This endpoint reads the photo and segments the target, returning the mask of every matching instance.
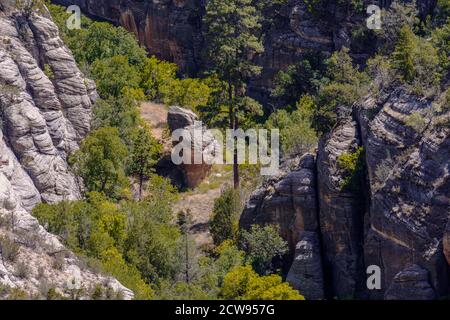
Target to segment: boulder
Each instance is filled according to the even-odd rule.
[[[173,131],[191,126],[193,126],[195,121],[198,121],[198,118],[196,114],[190,110],[186,109],[176,106],[171,106],[168,111],[167,122],[170,130]]]
[[[167,119],[169,127],[172,132],[178,129],[182,129],[186,131],[190,137],[191,158],[190,163],[182,163],[177,167],[183,173],[183,187],[190,188],[194,188],[200,184],[210,173],[214,156],[220,147],[214,137],[201,122],[197,121],[197,115],[190,110],[174,106],[169,108]],[[161,172],[166,171],[168,166],[167,161],[167,157],[160,165],[159,168],[166,168],[166,170],[160,170]],[[168,171],[170,177],[179,175],[172,173],[178,170],[175,168]],[[201,153],[199,161],[194,160],[196,151]],[[183,141],[174,141],[173,147],[176,146]]]

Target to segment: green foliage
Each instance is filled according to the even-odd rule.
[[[212,90],[200,79],[195,79],[189,78],[181,80],[177,79],[173,79],[168,85],[163,87],[161,91],[163,97],[162,100],[164,104],[169,105],[176,105],[181,106],[195,110],[199,106],[208,104],[209,97]]]
[[[93,107],[94,115],[92,123],[93,129],[99,129],[103,127],[113,127],[117,129],[121,138],[127,146],[131,146],[133,137],[132,136],[139,126],[141,122],[139,111],[140,101],[143,101],[143,94],[141,90],[137,89],[137,90],[125,88],[119,97],[112,97],[105,100],[103,99],[98,99]]]
[[[264,51],[262,37],[258,36],[262,29],[260,12],[251,0],[210,0],[206,6],[206,13],[204,17],[204,23],[206,27],[205,42],[207,44],[205,52],[211,68],[211,72],[216,74],[220,80],[226,83],[225,93],[228,110],[229,128],[236,129],[242,124],[247,127],[251,122],[252,118],[262,114],[261,106],[253,99],[246,97],[246,83],[250,78],[261,74],[261,68],[254,63],[253,57]],[[235,159],[233,166],[235,188],[239,188],[239,167]],[[223,104],[219,102],[216,106],[218,111],[209,108],[209,112],[223,112]]]
[[[278,110],[270,116],[266,123],[266,127],[269,129],[280,129],[280,140],[282,152],[285,154],[301,154],[310,151],[317,143],[318,138],[316,133],[312,126],[312,119],[316,106],[311,96],[305,95],[297,102],[296,108],[297,109],[290,113],[285,110]]]
[[[288,250],[287,243],[280,236],[276,229],[272,226],[268,226],[262,227],[257,225],[253,225],[250,231],[243,230],[241,233],[242,243],[242,247],[246,255],[247,259],[251,264],[256,272],[261,275],[264,275],[272,271],[272,260],[275,258],[281,258]]]
[[[46,64],[44,66],[44,70],[43,70],[45,75],[51,80],[54,79],[54,74],[52,68],[51,69],[50,65]]]
[[[410,127],[414,129],[416,132],[421,133],[426,127],[428,123],[427,122],[423,115],[419,112],[415,112],[413,113],[407,117],[405,124]]]
[[[446,0],[437,0],[437,5],[435,11],[436,11],[436,15],[435,19],[438,25],[446,23],[448,21],[448,17],[450,17],[450,1]]]
[[[399,72],[402,81],[412,86],[415,92],[420,92],[438,85],[441,77],[439,65],[439,58],[437,50],[433,47],[431,43],[415,35],[408,26],[404,26],[400,32],[398,42],[392,55],[394,65]]]
[[[117,128],[106,127],[93,131],[82,143],[79,150],[70,157],[69,162],[73,170],[78,176],[82,177],[85,185],[88,191],[96,191],[101,192],[111,198],[119,198],[128,185],[124,170],[125,162],[127,155],[127,149],[120,138]]]
[[[1,236],[0,239],[0,249],[1,257],[7,261],[13,262],[17,259],[19,252],[19,245],[12,239],[6,236]]]
[[[230,187],[226,187],[222,192],[220,197],[215,200],[214,204],[213,215],[210,221],[210,230],[215,244],[218,245],[227,240],[235,240],[238,228],[238,222],[241,206],[241,202],[239,192]]]
[[[154,172],[154,167],[156,164],[162,151],[162,147],[151,134],[150,129],[145,124],[142,127],[136,128],[132,134],[132,142],[131,151],[128,163],[128,172],[132,175],[137,176],[139,180],[139,198],[141,198],[142,192],[143,180],[149,177],[152,172]]]
[[[413,31],[419,23],[418,12],[415,0],[411,2],[402,2],[398,0],[394,0],[388,10],[382,10],[383,24],[381,30],[376,31],[380,41],[380,49],[384,54],[388,54],[392,52],[396,43],[397,43],[401,30],[404,26],[408,26]]]
[[[144,89],[145,93],[150,100],[161,101],[168,90],[172,81],[176,78],[176,75],[178,68],[175,64],[168,62],[159,60],[153,56],[150,58],[145,59],[144,66],[142,70],[142,78],[141,87]]]
[[[232,269],[225,277],[220,293],[222,298],[232,300],[303,300],[305,298],[295,290],[290,287],[288,283],[283,283],[281,277],[277,275],[261,276],[254,272],[250,266],[240,266]]]
[[[241,87],[246,79],[251,76],[259,74],[261,70],[259,66],[255,66],[248,56],[263,52],[262,41],[258,39],[257,34],[261,27],[259,14],[253,5],[251,0],[213,0],[208,2],[204,19],[205,24],[207,27],[206,39],[207,47],[207,55],[212,64],[212,70],[218,74],[222,80],[230,82],[237,87]]]
[[[349,56],[347,48],[344,48],[336,52],[326,61],[327,67],[327,75],[328,79],[323,79],[323,83],[318,93],[317,100],[317,108],[314,114],[314,126],[317,131],[322,133],[327,132],[336,124],[336,108],[343,107],[350,109],[354,102],[366,93],[366,87],[369,80],[366,74],[357,70],[353,65],[351,57]]]
[[[137,89],[140,83],[141,78],[137,69],[129,64],[129,59],[125,56],[115,56],[113,57],[95,61],[92,65],[92,75],[96,81],[98,93],[103,97],[118,97],[125,87]]]
[[[286,70],[278,72],[274,80],[274,88],[271,92],[271,96],[281,101],[280,105],[285,106],[293,106],[300,98],[304,94],[315,94],[319,87],[321,78],[325,72],[324,57],[320,52],[312,52],[306,55],[305,59],[294,65],[289,66]]]
[[[441,28],[437,28],[433,31],[432,36],[432,41],[435,47],[438,51],[439,59],[441,68],[448,72],[450,71],[450,18],[448,18],[445,24]],[[449,10],[450,12],[450,4],[448,4]]]
[[[88,27],[85,32],[79,32],[79,40],[78,47],[73,51],[78,61],[84,61],[88,64],[92,64],[97,60],[105,60],[110,59],[116,56],[126,56],[130,65],[142,65],[146,56],[146,51],[139,46],[133,34],[121,27],[116,27],[108,23],[102,22],[92,22]]]
[[[128,211],[129,221],[127,228],[128,237],[124,246],[125,256],[127,260],[138,268],[144,278],[148,281],[157,282],[163,279],[174,279],[181,266],[179,241],[180,233],[177,227],[170,223],[171,217],[171,211],[167,211],[167,207],[172,204],[165,199],[161,198],[156,201],[147,198],[143,203],[129,202],[124,205],[124,210]]]
[[[123,201],[117,204],[108,199],[102,194],[93,192],[88,194],[86,201],[62,202],[54,205],[40,204],[33,210],[33,214],[48,231],[60,236],[69,248],[75,252],[101,262],[101,271],[109,273],[114,276],[126,286],[134,291],[137,299],[147,299],[153,296],[152,284],[168,279],[173,279],[180,267],[179,256],[179,230],[175,225],[171,224],[172,216],[171,208],[175,199],[175,191],[169,182],[160,177],[151,178],[152,184],[148,191],[149,196],[141,202]]]
[[[364,147],[358,147],[354,152],[350,152],[344,153],[338,157],[337,161],[340,169],[344,171],[344,175],[343,180],[340,187],[344,190],[351,190],[356,191],[360,189],[361,183],[362,178],[364,174]]]

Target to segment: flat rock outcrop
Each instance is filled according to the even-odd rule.
[[[57,237],[48,233],[29,212],[39,202],[54,203],[64,200],[75,200],[80,198],[80,190],[75,178],[68,169],[67,156],[78,148],[78,143],[90,130],[92,99],[96,96],[95,87],[79,70],[70,52],[59,37],[57,28],[44,8],[39,12],[25,13],[14,8],[15,1],[3,1],[0,12],[0,111],[0,284],[12,289],[17,288],[36,296],[45,296],[47,290],[53,288],[60,294],[69,296],[73,289],[84,288],[84,293],[77,298],[88,298],[90,290],[97,285],[120,293],[121,298],[130,299],[134,294],[113,278],[100,275],[88,270],[72,253],[66,250]]]

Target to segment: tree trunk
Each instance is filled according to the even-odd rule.
[[[237,146],[234,151],[233,171],[234,189],[239,189],[240,185],[239,171],[238,156]],[[234,129],[237,130],[238,128],[238,121],[236,117],[235,116],[234,123]]]
[[[143,176],[142,172],[139,176],[139,201],[143,200],[142,199],[142,192],[143,180]]]
[[[185,256],[186,254],[185,261],[185,269],[186,267],[185,273],[185,277],[186,283],[188,283],[190,282],[189,269],[189,252],[188,235],[188,230],[186,230],[185,235]]]
[[[233,130],[237,129],[237,121],[234,110],[233,105],[233,89],[231,81],[229,81],[228,84],[229,106],[229,125],[231,130]],[[233,175],[234,189],[238,189],[239,187],[239,167],[237,161],[238,160],[237,149],[233,141]]]

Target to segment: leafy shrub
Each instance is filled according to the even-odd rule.
[[[344,173],[343,180],[341,184],[341,189],[354,190],[359,190],[361,182],[362,177],[364,173],[364,147],[358,147],[354,152],[350,152],[344,153],[338,157],[338,164],[341,170],[342,169]]]
[[[2,257],[7,261],[13,262],[17,259],[19,252],[19,245],[12,239],[6,236],[1,236],[0,239],[0,252]]]
[[[238,228],[238,222],[241,205],[241,203],[239,192],[228,186],[222,192],[219,198],[214,201],[213,215],[210,221],[210,230],[215,244],[218,245],[227,240],[235,240]]]
[[[258,274],[263,275],[270,273],[272,265],[272,260],[277,257],[280,258],[288,251],[287,243],[280,237],[276,229],[272,226],[261,227],[257,225],[253,225],[250,231],[243,230],[241,233],[241,240],[243,249],[246,254],[247,260],[252,264],[253,268]]]
[[[316,130],[323,133],[327,132],[335,125],[337,118],[336,112],[338,107],[343,107],[350,109],[354,102],[365,94],[369,80],[366,74],[357,70],[353,65],[352,60],[348,53],[350,51],[346,48],[336,52],[326,61],[327,67],[327,75],[328,79],[324,79],[321,87],[318,93],[317,100],[317,108],[314,113],[314,119],[313,123]]]
[[[408,3],[400,2],[399,0],[395,0],[387,10],[382,9],[382,29],[376,31],[380,39],[382,52],[386,54],[391,53],[398,40],[402,27],[408,26],[411,30],[419,23],[417,7],[415,1]]]
[[[138,88],[141,80],[140,74],[136,68],[129,64],[129,58],[125,56],[116,56],[109,58],[95,61],[92,65],[92,70],[91,68],[92,75],[96,81],[98,93],[103,97],[118,97],[124,88]]]
[[[72,168],[77,175],[83,178],[85,185],[89,191],[96,191],[101,192],[112,198],[118,198],[121,194],[128,184],[124,171],[125,161],[128,153],[126,147],[123,143],[118,134],[118,130],[110,127],[106,127],[93,131],[82,143],[80,149],[71,156],[69,160]]]
[[[432,36],[432,41],[435,47],[437,48],[439,57],[440,63],[441,68],[448,72],[450,69],[450,18],[448,18],[445,24],[441,28],[437,28],[433,31]],[[448,6],[450,12],[450,3]]]
[[[222,298],[229,300],[235,299],[236,300],[304,300],[304,297],[297,291],[291,288],[288,283],[283,283],[281,277],[277,275],[260,276],[252,270],[251,266],[240,266],[232,269],[225,277],[220,294]]]
[[[419,133],[423,131],[426,127],[427,125],[427,121],[425,120],[423,115],[419,112],[415,112],[413,113],[407,117],[405,124],[410,127],[414,129],[415,131]]]
[[[316,107],[314,102],[310,96],[303,96],[297,104],[296,107],[297,109],[290,113],[285,110],[279,110],[270,116],[266,123],[266,127],[269,129],[279,129],[280,133],[281,147],[284,154],[301,154],[310,151],[317,143],[318,138],[316,133],[312,126],[312,117]]]

